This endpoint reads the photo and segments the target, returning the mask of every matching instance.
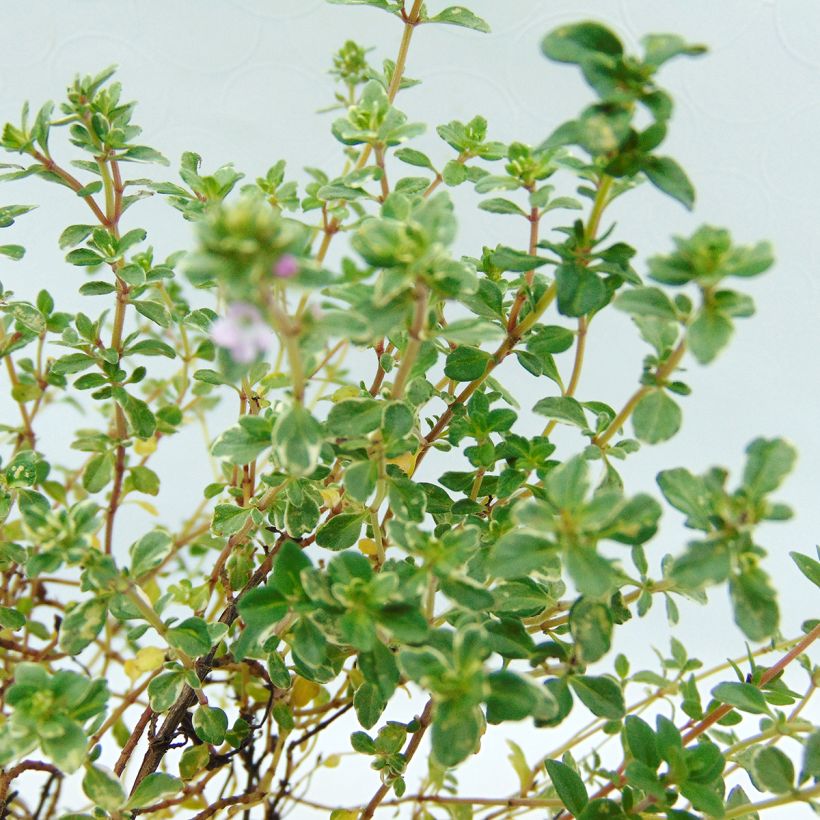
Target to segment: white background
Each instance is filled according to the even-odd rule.
[[[490,120],[490,138],[536,144],[593,98],[574,68],[545,62],[537,46],[543,34],[559,24],[590,17],[610,24],[633,49],[644,33],[673,31],[711,47],[706,58],[676,60],[664,68],[660,82],[672,92],[678,104],[664,151],[682,162],[699,192],[694,215],[648,186],[613,207],[606,220],[618,220],[615,236],[637,246],[641,259],[669,248],[671,233],[689,234],[703,222],[729,227],[739,242],[772,239],[779,260],[771,274],[738,286],[755,296],[759,315],[739,322],[732,346],[708,369],[686,360],[691,396],[683,400],[685,426],[672,442],[643,450],[624,467],[629,491],[653,490],[657,470],[677,465],[700,471],[715,463],[739,470],[746,444],[757,435],[789,437],[800,450],[800,464],[779,495],[798,511],[792,522],[762,527],[759,538],[770,554],[766,564],[782,592],[783,634],[794,635],[803,619],[817,615],[817,598],[786,555],[791,548],[812,554],[820,525],[817,350],[820,344],[816,189],[820,173],[820,53],[816,45],[820,5],[812,0],[692,0],[688,2],[529,0],[471,0],[469,6],[492,24],[492,36],[446,26],[421,28],[415,34],[406,72],[424,84],[401,94],[397,105],[432,128],[417,144],[441,165],[451,154],[431,126],[481,113]],[[63,0],[30,0],[24,4],[4,4],[0,44],[0,118],[15,121],[24,98],[36,109],[46,99],[58,99],[75,72],[93,72],[117,62],[126,98],[139,100],[135,121],[144,127],[144,142],[162,151],[173,163],[159,175],[171,180],[181,151],[197,150],[207,170],[229,161],[253,179],[280,158],[288,159],[289,175],[304,181],[302,165],[320,166],[333,175],[341,167],[339,147],[328,132],[332,116],[314,113],[331,102],[330,55],[347,37],[375,47],[373,62],[396,55],[401,24],[376,9],[332,7],[321,0]],[[83,205],[64,189],[29,180],[2,188],[0,202],[41,204],[0,239],[28,246],[23,263],[0,262],[0,279],[25,299],[47,286],[65,309],[92,309],[75,293],[83,275],[63,262],[56,240],[65,224],[87,221]],[[626,316],[596,319],[590,331],[589,356],[577,396],[620,406],[635,387],[645,349]],[[744,652],[723,591],[717,591],[708,607],[681,606],[684,623],[674,631],[707,665]],[[167,442],[156,459],[166,482],[158,506],[170,526],[198,499],[208,462],[195,455],[196,437]],[[478,256],[482,244],[524,244],[526,225],[474,210],[476,196],[461,188],[455,195],[461,210],[458,251]],[[160,256],[191,245],[191,228],[161,202],[137,205],[128,215],[126,227],[145,226]],[[514,776],[485,740],[485,754],[464,768],[465,793],[495,794],[514,786]],[[619,647],[638,665],[655,661],[651,646],[668,649],[665,619],[655,617],[623,627]],[[64,452],[80,416],[55,408],[43,416],[42,440]],[[343,767],[333,773],[339,790],[321,796],[327,802],[358,802],[371,794],[375,775],[364,772],[358,787]],[[655,565],[662,553],[679,551],[687,537],[674,510],[667,512],[663,531],[650,547]],[[492,732],[493,739],[515,734],[534,759],[561,739],[509,726]],[[133,509],[120,523],[117,548],[122,552],[151,522]],[[526,381],[525,409],[549,391],[548,383]],[[563,437],[565,454],[581,445],[577,439]],[[4,399],[3,416],[9,420],[17,410]],[[778,816],[801,817],[799,809],[786,809]],[[55,158],[69,157],[55,142]],[[430,0],[432,13],[446,4]]]

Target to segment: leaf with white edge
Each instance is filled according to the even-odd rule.
[[[785,794],[793,788],[795,774],[793,762],[785,753],[775,746],[761,746],[756,750],[752,759],[752,770],[756,784],[762,786],[765,790],[778,794]]]
[[[101,598],[91,598],[68,610],[60,626],[60,648],[68,654],[73,656],[77,655],[95,640],[101,631],[105,623],[108,610],[107,602]]]
[[[198,617],[189,617],[167,630],[166,639],[170,646],[180,650],[193,657],[197,657],[205,654],[210,650],[212,641],[205,621]]]
[[[520,206],[509,200],[502,198],[492,198],[482,201],[479,205],[479,209],[492,213],[508,215],[514,215],[527,217],[528,215]]]
[[[676,402],[670,398],[663,389],[658,388],[650,391],[639,400],[632,415],[632,420],[636,438],[644,442],[652,444],[663,442],[673,437],[680,428],[682,420],[682,412]]]
[[[812,582],[816,586],[820,587],[820,562],[808,556],[795,551],[790,551],[790,556],[804,576]]]
[[[567,396],[565,397],[549,397],[539,400],[533,408],[533,412],[561,422],[569,424],[585,429],[589,426],[582,405],[574,398]]]
[[[193,715],[192,724],[197,735],[203,742],[217,746],[223,744],[228,727],[228,717],[222,709],[205,705],[199,705]]]
[[[135,788],[125,807],[130,810],[137,809],[156,803],[163,797],[180,792],[184,784],[180,779],[169,774],[159,772],[155,772],[146,776]]]
[[[757,438],[746,448],[747,460],[743,476],[743,487],[749,497],[756,500],[778,488],[784,479],[793,469],[797,455],[796,451],[792,445],[782,439],[769,439]]]
[[[570,631],[575,642],[580,661],[586,664],[599,660],[610,650],[613,628],[613,620],[610,608],[604,603],[586,598],[581,596],[570,609],[569,618]]]
[[[482,19],[466,8],[459,6],[452,6],[445,9],[433,17],[428,18],[423,22],[436,23],[442,23],[460,26],[485,33],[489,33],[491,29],[487,22]]]
[[[95,805],[107,812],[116,812],[125,802],[125,791],[119,779],[109,770],[92,764],[87,769],[82,782],[83,792]]]
[[[153,530],[142,537],[130,547],[131,565],[130,571],[133,578],[138,579],[160,566],[169,553],[172,547],[172,538],[168,533],[161,530]]]
[[[302,405],[295,405],[279,416],[273,428],[272,437],[274,453],[280,465],[293,476],[306,476],[313,472],[318,465],[323,439],[322,428],[318,421]]]
[[[754,714],[768,714],[770,710],[763,694],[760,689],[750,683],[740,682],[725,682],[717,685],[711,691],[712,696],[719,701],[742,711]]]
[[[676,310],[671,300],[661,289],[653,287],[634,287],[619,293],[613,302],[614,306],[634,316],[647,316],[674,321],[676,317]]]

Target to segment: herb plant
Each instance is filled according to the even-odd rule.
[[[332,59],[336,88],[332,132],[341,145],[343,170],[311,168],[301,188],[281,160],[250,183],[230,165],[206,171],[195,152],[182,155],[177,179],[158,150],[144,145],[112,68],[74,81],[60,106],[48,103],[2,131],[5,180],[34,176],[77,203],[77,219],[57,240],[87,305],[80,313],[63,312],[50,293],[1,293],[0,352],[20,418],[6,419],[0,484],[2,601],[0,608],[0,817],[130,818],[140,816],[364,818],[379,814],[458,820],[552,814],[564,818],[746,818],[820,795],[820,734],[805,709],[820,679],[806,652],[820,631],[812,619],[798,635],[784,636],[756,527],[792,514],[776,495],[796,456],[783,439],[755,439],[739,477],[717,467],[697,476],[681,465],[659,472],[657,497],[624,488],[618,464],[677,434],[689,388],[680,376],[688,358],[712,363],[755,308],[743,285],[773,265],[768,243],[737,244],[723,227],[703,226],[636,269],[635,252],[607,217],[610,204],[644,182],[692,209],[695,191],[683,169],[662,150],[674,105],[661,83],[665,63],[705,52],[672,34],[647,35],[640,55],[627,54],[617,35],[595,21],[562,26],[544,36],[545,76],[578,69],[597,98],[571,122],[544,122],[539,145],[496,142],[484,117],[439,124],[439,143],[396,107],[405,89],[418,84],[404,74],[410,42],[418,26],[455,25],[486,32],[488,24],[461,6],[431,12],[418,0],[333,0],[382,9],[400,21],[397,60],[373,67],[364,46],[347,41]],[[714,587],[725,588],[748,646],[739,659],[706,670],[675,637],[656,671],[633,670],[626,655],[610,656],[615,628],[662,601],[673,624],[680,597],[702,601]],[[629,314],[648,350],[633,395],[620,408],[582,382],[585,347],[595,340],[595,318],[609,306]],[[464,793],[457,766],[474,755],[507,754],[482,738],[488,724],[534,722],[544,749],[536,760],[510,742],[517,792]],[[150,466],[157,448],[228,401],[239,406],[237,420],[206,443],[217,469],[211,482],[181,467],[163,479]],[[451,250],[458,225],[448,187],[474,190],[476,207],[520,225],[520,244],[488,244],[461,258]],[[122,503],[173,492],[178,480],[201,483],[201,503],[179,520],[132,532],[121,523]],[[162,258],[139,225],[141,199],[159,197],[196,228],[196,246]],[[41,444],[41,428],[70,403],[86,414],[67,461],[55,460]],[[685,514],[692,541],[666,556],[654,542],[664,503]],[[355,804],[323,786],[323,774],[338,764],[358,770]],[[820,562],[793,552],[810,594],[820,581]],[[12,228],[32,208],[0,207],[0,227]],[[571,713],[589,714],[593,722],[573,733],[561,726]],[[543,431],[529,436],[520,409],[542,417]],[[326,262],[332,242],[348,249],[338,265]],[[24,248],[5,243],[0,254],[19,260]],[[327,737],[345,724],[349,745]],[[538,377],[536,397],[519,377]]]

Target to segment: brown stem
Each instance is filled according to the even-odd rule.
[[[422,281],[418,280],[415,287],[415,310],[412,324],[409,330],[409,338],[401,358],[401,362],[392,388],[391,396],[394,400],[402,397],[411,371],[419,352],[427,319],[428,305],[428,289]]]
[[[519,314],[525,302],[528,289],[531,287],[534,280],[534,270],[531,270],[526,273],[526,286],[522,286],[518,291],[511,310],[507,324],[508,331],[514,328],[517,323]],[[530,234],[528,252],[531,256],[535,255],[537,248],[538,234],[540,219],[539,208],[533,207],[528,218],[530,225]]]
[[[432,720],[433,706],[432,699],[427,702],[419,719],[420,727],[412,736],[408,744],[404,753],[405,762],[408,764],[416,752],[426,731]],[[373,796],[360,816],[360,820],[370,820],[378,807],[391,788],[389,784],[383,784]]]
[[[151,708],[147,707],[143,712],[122,749],[119,757],[114,767],[114,771],[117,776],[121,775],[125,768],[148,723],[154,714]]]
[[[62,773],[54,766],[44,762],[32,760],[25,760],[0,775],[0,808],[1,816],[5,816],[6,803],[10,784],[19,775],[27,771],[42,771],[47,772],[53,776],[62,777]]]
[[[84,187],[80,181],[64,169],[59,166],[50,158],[38,151],[34,150],[31,155],[48,170],[56,175],[69,187],[76,192],[80,190]],[[86,195],[83,198],[90,208],[102,226],[106,227],[110,227],[109,220],[91,195]]]
[[[644,385],[633,394],[605,431],[592,439],[592,443],[603,448],[626,422],[642,398],[652,391],[659,388],[651,385]],[[686,350],[686,341],[685,336],[655,373],[658,384],[662,384],[676,369]]]

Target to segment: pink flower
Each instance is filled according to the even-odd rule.
[[[266,324],[257,308],[249,303],[235,302],[229,306],[225,316],[217,319],[211,327],[210,338],[216,344],[228,350],[232,359],[238,363],[246,364],[255,360],[258,355],[266,353],[272,345],[276,335]]]
[[[296,275],[299,271],[299,264],[297,258],[291,254],[283,254],[274,265],[273,270],[274,275],[281,278],[290,278]]]

